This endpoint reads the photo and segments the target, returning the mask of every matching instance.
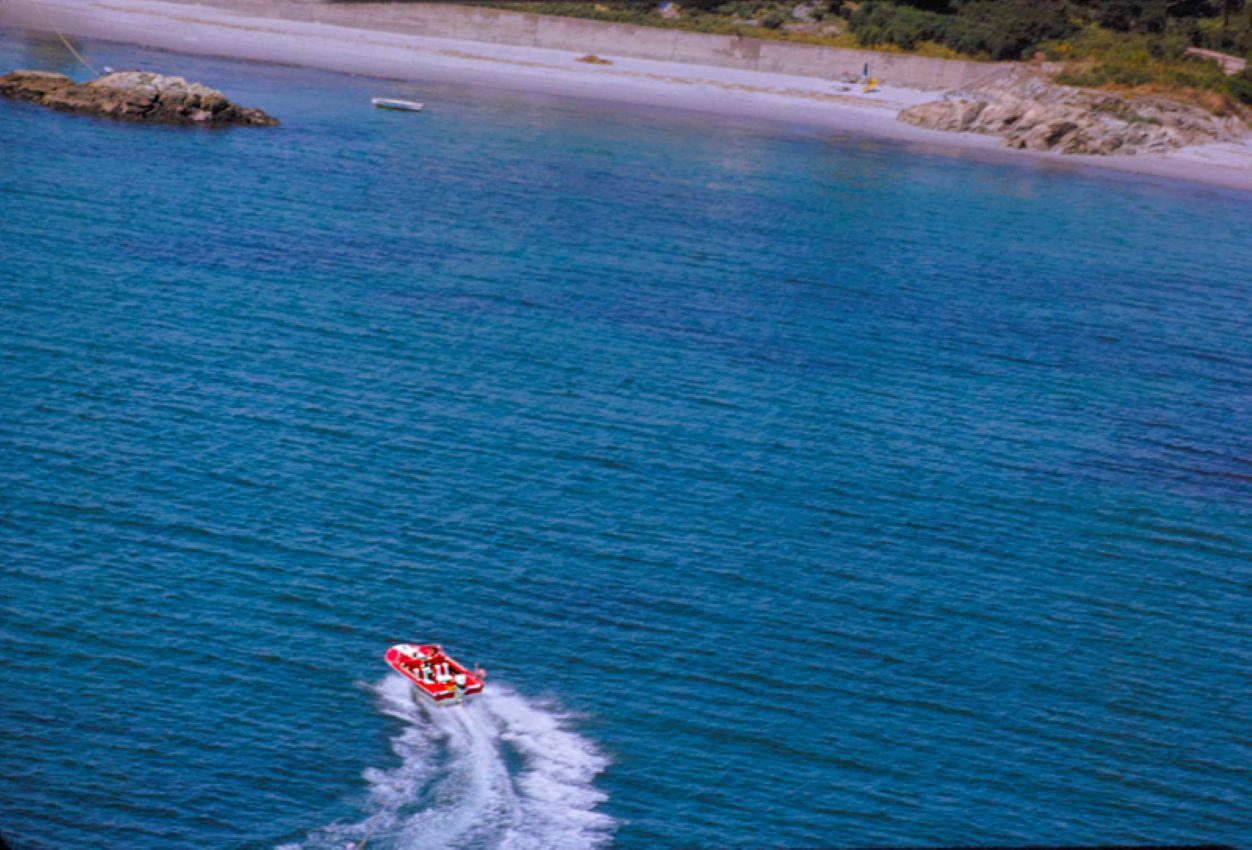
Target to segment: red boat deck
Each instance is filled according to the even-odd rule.
[[[482,672],[470,670],[446,654],[438,644],[399,644],[388,648],[385,659],[389,665],[412,683],[416,690],[438,704],[459,703],[464,697],[482,692],[484,685]]]

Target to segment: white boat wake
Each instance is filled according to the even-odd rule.
[[[400,764],[390,769],[369,768],[363,773],[369,787],[366,818],[353,823],[339,823],[317,831],[301,846],[307,850],[342,850],[365,843],[366,850],[421,850],[425,848],[500,848],[504,850],[571,850],[603,846],[611,839],[613,820],[595,809],[607,798],[592,782],[608,763],[591,742],[565,727],[563,716],[496,684],[463,706],[437,707],[415,704],[408,683],[394,674],[373,687],[383,711],[405,722],[403,730],[391,743]]]

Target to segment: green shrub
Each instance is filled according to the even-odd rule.
[[[1246,105],[1252,105],[1252,65],[1250,65],[1238,74],[1230,78],[1228,83],[1231,94],[1241,102]]]
[[[939,41],[947,28],[947,18],[942,15],[917,9],[910,6],[899,6],[891,3],[866,1],[854,12],[849,20],[849,27],[860,43],[869,46],[888,44],[911,50],[923,41]]]
[[[761,18],[761,25],[769,29],[777,29],[781,27],[784,22],[783,16],[778,11],[770,11]]]
[[[1159,60],[1181,59],[1190,43],[1180,38],[1174,37],[1163,37],[1158,39],[1154,39],[1148,43],[1147,49],[1152,58]]]
[[[901,5],[905,5],[927,11],[942,13],[949,13],[954,11],[954,3],[960,2],[960,0],[898,0]]]
[[[1092,4],[1093,19],[1105,27],[1118,31],[1159,32],[1164,29],[1169,10],[1167,0],[1099,0]]]
[[[1222,26],[1221,17],[1195,21],[1194,44],[1207,48],[1240,55],[1252,54],[1252,19],[1246,14],[1232,15],[1229,26]]]
[[[868,0],[850,18],[849,27],[860,42],[867,45],[890,44],[909,50],[924,41],[935,41],[961,53],[987,56],[997,59],[1015,59],[1045,41],[1061,38],[1074,30],[1062,0],[970,0],[962,4],[954,16],[891,3]]]
[[[712,11],[722,4],[725,0],[683,0],[677,3],[682,9],[706,12]]]
[[[1068,68],[1056,78],[1064,84],[1092,87],[1111,85],[1130,87],[1146,86],[1159,91],[1168,91],[1183,100],[1221,114],[1227,114],[1230,98],[1252,105],[1252,77],[1226,77],[1215,61],[1184,54],[1187,44],[1183,34],[1184,30],[1171,24],[1164,36],[1115,32],[1092,25],[1065,42],[1048,45],[1046,51],[1071,62]]]
[[[1057,0],[973,0],[962,6],[951,26],[945,43],[954,49],[968,53],[985,54],[997,59],[1015,59],[1032,50],[1043,42],[1064,37],[1074,30],[1065,2]]]

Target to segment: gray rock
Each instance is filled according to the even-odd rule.
[[[263,126],[277,125],[277,120],[258,109],[245,108],[231,102],[219,91],[197,83],[188,83],[184,78],[137,71],[116,72],[82,84],[76,83],[66,75],[35,71],[17,71],[0,77],[0,94],[17,99],[28,100],[56,109],[127,120],[218,126],[236,124]]]
[[[800,3],[791,10],[791,17],[798,21],[805,22],[811,22],[816,20],[815,13],[817,7],[815,3]]]
[[[1021,69],[997,81],[949,93],[941,100],[910,107],[898,114],[901,121],[932,129],[1003,136],[1009,147],[1058,151],[1065,154],[1128,154],[1171,151],[1187,145],[1240,139],[1249,128],[1239,116],[1217,116],[1195,107],[1159,96],[1129,98],[1113,93],[1057,85],[1036,71]]]

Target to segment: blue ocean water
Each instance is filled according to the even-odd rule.
[[[0,101],[0,831],[16,848],[331,847],[368,837],[370,847],[691,847],[1042,842],[1252,841],[1252,607],[1252,228],[1247,194],[1027,164],[998,164],[852,137],[469,88],[402,84],[86,43],[96,61],[186,74],[279,116],[281,128],[214,132],[117,124]],[[381,664],[386,645],[405,639],[435,640],[490,671],[490,694],[465,711],[422,712]],[[0,37],[0,66],[70,67],[48,39],[9,32]],[[426,100],[422,116],[371,111],[367,98],[382,94]]]

